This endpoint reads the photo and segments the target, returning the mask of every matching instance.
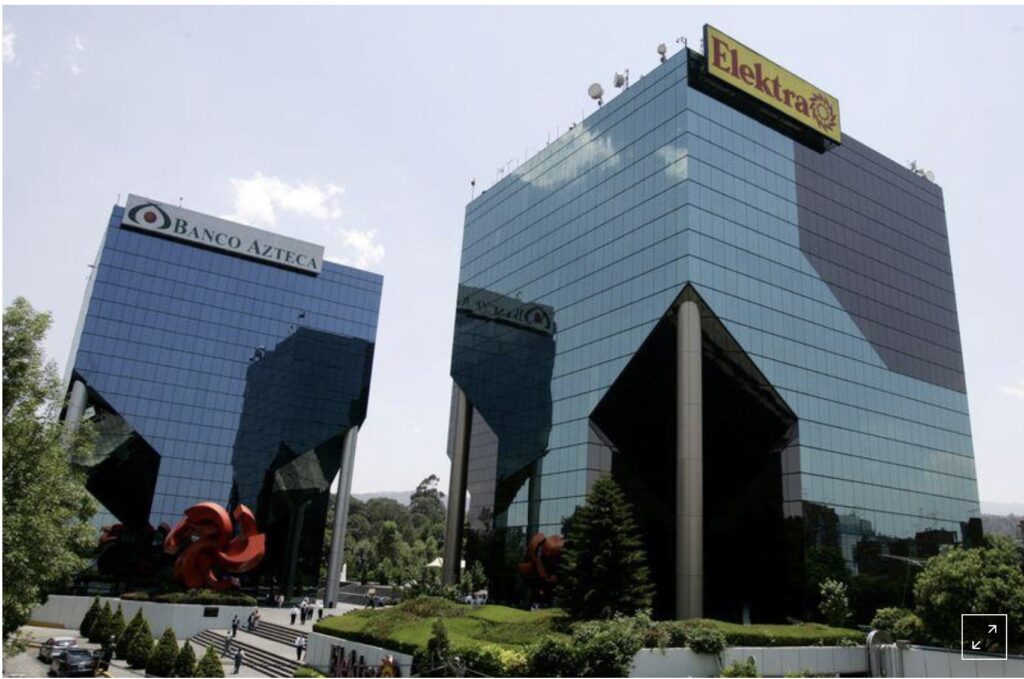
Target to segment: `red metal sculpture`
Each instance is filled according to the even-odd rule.
[[[518,570],[524,580],[535,592],[539,599],[550,599],[554,585],[558,582],[556,573],[564,546],[564,538],[559,535],[546,536],[542,533],[537,533],[529,540],[524,561],[518,565]]]
[[[239,586],[238,578],[219,573],[236,574],[250,571],[258,566],[265,554],[265,535],[259,532],[252,511],[244,505],[237,506],[232,514],[239,528],[238,535],[234,536],[234,526],[228,512],[217,503],[203,502],[186,509],[185,516],[170,532],[164,540],[164,552],[178,555],[173,568],[174,576],[190,589],[207,587],[218,590]]]

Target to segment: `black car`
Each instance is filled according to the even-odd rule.
[[[56,654],[68,648],[77,646],[77,641],[75,637],[51,637],[41,644],[38,656],[39,659],[50,664]]]
[[[93,676],[94,659],[93,654],[90,650],[81,648],[69,648],[54,654],[50,674],[59,677],[82,676]]]

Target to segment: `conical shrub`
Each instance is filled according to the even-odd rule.
[[[195,671],[195,677],[224,677],[223,668],[219,658],[215,649],[212,646],[207,648]]]
[[[157,677],[174,677],[174,667],[178,652],[177,641],[173,629],[167,628],[159,640],[156,647],[150,655],[146,667],[146,675]]]
[[[115,646],[115,654],[118,659],[126,660],[131,642],[135,635],[141,627],[144,621],[141,609],[139,609],[124,631],[119,637]]]
[[[104,605],[95,618],[87,635],[90,642],[99,643],[105,640],[113,615],[109,600]]]
[[[96,617],[101,612],[101,605],[98,595],[93,600],[92,604],[85,614],[80,624],[80,634],[84,637],[88,638],[91,628]]]
[[[143,619],[142,624],[129,642],[126,659],[129,666],[133,668],[145,668],[150,656],[153,651],[154,643],[148,623]]]
[[[126,623],[120,603],[108,626],[106,637],[108,641],[112,639],[115,644],[124,632],[126,628]]]
[[[190,642],[186,640],[184,644],[178,652],[175,662],[174,669],[174,677],[192,677],[196,675],[196,657]]]

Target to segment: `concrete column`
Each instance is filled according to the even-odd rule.
[[[72,384],[67,408],[65,414],[64,423],[66,436],[71,436],[77,430],[87,404],[87,389],[85,384],[80,380],[74,380]]]
[[[324,599],[326,608],[333,608],[336,602],[343,560],[349,507],[357,439],[359,428],[357,424],[349,429],[344,438],[334,519],[333,529]]]
[[[676,485],[676,613],[678,619],[698,618],[703,616],[703,466],[701,325],[700,310],[694,301],[683,301],[678,310],[677,343]]]
[[[454,584],[458,581],[460,568],[463,527],[465,519],[465,499],[467,484],[467,472],[471,432],[472,406],[463,391],[456,384],[456,412],[454,446],[452,457],[447,510],[447,519],[443,557],[442,582],[446,584]]]

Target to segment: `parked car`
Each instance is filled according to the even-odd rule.
[[[82,648],[72,647],[61,651],[53,656],[50,674],[57,677],[88,676],[93,676],[94,658],[92,651]]]
[[[41,644],[39,651],[38,658],[43,661],[48,663],[52,662],[54,655],[58,652],[70,647],[77,647],[77,639],[74,637],[54,637],[48,639]]]

